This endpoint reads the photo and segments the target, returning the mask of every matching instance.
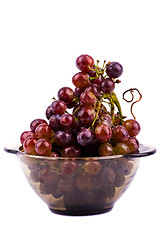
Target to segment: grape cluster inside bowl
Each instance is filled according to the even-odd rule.
[[[142,145],[141,143],[139,152],[133,154],[108,156],[102,157],[84,157],[74,158],[52,157],[29,155],[22,152],[18,149],[12,148],[5,148],[6,152],[17,154],[23,172],[32,188],[38,195],[48,206],[50,210],[54,213],[65,215],[79,216],[84,215],[91,215],[103,213],[110,211],[113,207],[116,201],[119,199],[129,186],[135,175],[139,165],[140,159],[155,153],[155,148],[150,146]],[[70,170],[68,166],[68,171],[71,171],[75,167],[77,168],[74,174],[67,174],[59,171],[59,166],[66,161],[70,163]],[[89,170],[90,174],[84,173],[84,167],[87,172],[87,164],[90,164]],[[97,163],[97,168],[91,168],[92,162]],[[77,165],[74,165],[75,161]]]
[[[48,206],[51,211],[59,214],[76,215],[85,215],[96,214],[110,211],[113,207],[115,203],[129,186],[138,168],[140,158],[155,153],[155,148],[140,145],[137,137],[141,128],[133,113],[133,105],[141,100],[142,96],[140,92],[137,88],[130,88],[123,93],[123,99],[131,104],[131,113],[134,119],[126,119],[127,117],[123,115],[121,105],[114,91],[116,85],[122,81],[118,78],[123,74],[123,68],[121,64],[117,62],[103,62],[103,66],[99,68],[99,59],[96,63],[92,57],[83,53],[76,60],[76,66],[80,71],[72,77],[72,82],[75,88],[74,90],[69,87],[62,87],[57,94],[58,100],[54,96],[52,103],[46,108],[46,116],[47,120],[39,118],[33,120],[30,124],[30,130],[22,133],[20,137],[21,146],[18,150],[6,148],[6,151],[17,154],[23,171],[28,181],[34,190]],[[139,99],[134,101],[134,94],[135,90],[139,95]],[[126,99],[126,93],[130,93],[131,99]]]

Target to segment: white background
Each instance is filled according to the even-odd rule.
[[[159,223],[160,207],[159,168],[160,170],[159,144],[160,130],[159,126],[160,116],[159,111],[160,41],[159,29],[160,21],[160,5],[159,0],[137,0],[131,1],[123,0],[97,1],[83,0],[79,1],[67,0],[52,1],[32,0],[0,0],[0,110],[1,114],[0,121],[0,217],[1,223],[0,238],[4,240],[13,239],[70,239],[137,239],[160,239]],[[4,152],[3,147],[11,143],[19,145],[19,135],[25,130],[29,130],[29,124],[34,118],[45,118],[45,109],[52,101],[52,97],[57,95],[58,89],[63,86],[73,86],[71,80],[73,75],[78,71],[75,66],[75,60],[82,52],[90,55],[96,60],[118,61],[124,66],[124,72],[121,78],[122,83],[117,86],[116,92],[121,100],[122,94],[126,89],[136,87],[140,90],[143,96],[143,100],[134,106],[134,112],[141,125],[141,132],[138,139],[142,143],[155,146],[158,150],[155,155],[142,159],[139,169],[135,178],[129,189],[115,205],[112,211],[106,214],[84,217],[69,217],[52,214],[44,203],[35,194],[27,182],[19,166],[16,156],[10,155]],[[130,118],[129,105],[122,100],[121,102],[124,113]]]

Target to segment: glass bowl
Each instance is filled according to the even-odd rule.
[[[148,156],[155,153],[156,149],[153,147],[140,144],[139,152],[133,154],[123,155],[117,155],[101,157],[82,157],[76,158],[52,157],[28,155],[15,148],[5,148],[5,151],[16,154],[18,156],[21,167],[29,183],[38,195],[48,206],[50,210],[54,213],[65,215],[79,216],[84,215],[90,215],[104,213],[110,211],[113,207],[115,203],[122,195],[130,185],[138,169],[140,158]]]

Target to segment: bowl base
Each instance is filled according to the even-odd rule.
[[[106,213],[112,210],[113,206],[103,209],[96,209],[80,210],[59,210],[51,208],[49,208],[51,212],[57,214],[61,215],[76,216],[83,216],[96,215]]]

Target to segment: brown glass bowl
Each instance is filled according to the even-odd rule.
[[[21,167],[29,183],[38,195],[48,206],[51,211],[58,214],[79,216],[82,215],[90,215],[104,213],[110,211],[113,207],[116,201],[119,199],[129,186],[133,179],[139,166],[140,158],[156,153],[156,148],[144,145],[140,145],[139,152],[133,154],[123,155],[117,155],[106,157],[82,157],[76,158],[52,157],[28,155],[22,152],[18,149],[10,148],[5,148],[5,151],[16,154],[18,156]]]

